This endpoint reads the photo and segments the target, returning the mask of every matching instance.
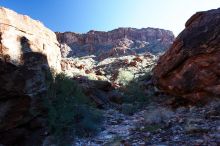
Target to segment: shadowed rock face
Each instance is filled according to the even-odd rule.
[[[46,74],[50,73],[48,69],[52,68],[57,72],[61,71],[60,62],[61,54],[55,34],[51,31],[43,26],[40,22],[33,20],[27,16],[20,15],[12,11],[5,8],[0,8],[0,144],[11,145],[41,145],[34,142],[39,142],[40,136],[44,131],[39,130],[42,125],[40,118],[42,107],[40,103],[40,97],[45,97],[44,94],[46,90]],[[30,140],[30,143],[23,143],[27,140]],[[32,136],[36,134],[38,132],[37,136],[33,138]]]
[[[220,7],[219,9],[211,10],[204,12],[199,12],[192,16],[186,23],[185,27],[186,27],[176,39],[173,44],[171,48],[160,58],[157,65],[154,69],[154,83],[162,90],[173,95],[180,96],[190,100],[194,102],[203,101],[209,97],[213,97],[215,96],[220,97]]]
[[[130,55],[134,55],[147,52],[155,54],[160,53],[164,51],[169,48],[174,39],[174,34],[170,31],[161,29],[153,28],[145,28],[141,29],[129,28],[119,28],[114,30],[106,32],[102,31],[90,31],[85,34],[78,34],[71,32],[60,33],[56,33],[58,40],[61,44],[61,52],[63,57],[80,57],[90,55],[95,55],[97,60],[101,60],[110,57]]]

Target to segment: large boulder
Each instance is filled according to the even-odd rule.
[[[2,7],[0,9],[0,144],[11,145],[26,145],[22,142],[29,138],[32,143],[31,136],[36,128],[42,126],[38,117],[42,108],[40,101],[41,97],[45,94],[46,88],[46,77],[50,72],[50,68],[57,72],[61,71],[60,61],[61,57],[59,45],[57,41],[55,33],[48,29],[40,22],[32,19],[30,17],[18,14],[15,12]],[[33,139],[37,140],[37,136]]]
[[[181,33],[176,39],[171,47],[159,60],[157,65],[154,69],[154,84],[162,90],[173,95],[182,97],[191,101],[196,102],[200,101],[204,101],[210,97],[220,97],[220,8],[203,12],[199,12],[192,16],[186,23],[185,28]]]

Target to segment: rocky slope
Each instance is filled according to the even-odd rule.
[[[150,71],[152,67],[155,63],[158,55],[162,54],[165,50],[169,48],[174,39],[174,36],[172,32],[167,30],[152,28],[134,29],[136,28],[119,28],[108,32],[94,31],[90,31],[85,34],[78,34],[71,32],[60,33],[56,33],[59,41],[61,45],[61,49],[62,59],[61,64],[62,70],[66,73],[71,76],[85,76],[93,80],[108,80],[117,84],[121,82],[117,79],[121,71],[122,72],[132,72],[129,74],[135,78],[146,73]]]
[[[56,36],[52,31],[46,28],[43,24],[38,21],[34,20],[27,16],[21,15],[8,9],[0,7],[0,12],[0,82],[0,143],[8,145],[26,145],[22,142],[28,140],[33,142],[37,141],[40,136],[36,136],[32,141],[33,136],[35,132],[44,133],[38,130],[42,123],[38,118],[39,114],[42,109],[39,100],[42,97],[46,90],[46,74],[50,74],[50,68],[57,72],[61,71],[60,63],[61,55]]]
[[[97,146],[109,145],[114,146],[120,145],[127,146],[155,146],[172,146],[181,145],[186,146],[193,145],[203,145],[218,146],[220,143],[220,117],[219,119],[220,111],[220,100],[217,99],[203,107],[181,107],[174,109],[164,106],[160,104],[153,104],[149,105],[144,109],[142,111],[138,112],[131,116],[122,113],[111,109],[104,112],[106,117],[103,131],[96,136],[84,139],[77,139],[73,145],[80,146],[82,145]]]
[[[174,38],[174,36],[172,32],[166,30],[153,28],[138,29],[130,28],[120,28],[107,32],[91,31],[86,34],[78,34],[69,32],[63,33],[57,33],[58,40],[61,44],[62,59],[61,64],[62,71],[71,76],[81,84],[85,90],[84,90],[88,97],[92,99],[99,107],[106,106],[106,104],[110,104],[111,101],[121,103],[123,93],[119,93],[114,90],[128,85],[130,81],[138,79],[151,73],[152,68],[154,67],[159,55],[164,53],[164,52],[171,44]],[[108,83],[112,87],[110,90],[106,91],[97,88],[95,89],[90,86],[93,84],[100,84]]]
[[[203,100],[207,100],[208,97],[220,97],[220,42],[220,8],[203,12],[199,12],[192,16],[186,23],[185,28],[181,34],[177,37],[172,46],[159,60],[157,65],[154,70],[154,81],[157,86],[164,91],[173,95],[182,97],[190,100],[196,102]]]
[[[58,40],[61,44],[61,51],[63,57],[79,57],[91,55],[95,55],[97,60],[102,60],[109,57],[115,57],[129,55],[133,55],[148,52],[155,54],[160,53],[166,50],[170,46],[174,39],[174,36],[172,32],[167,30],[152,28],[144,28],[140,29],[130,28],[119,28],[114,30],[106,32],[102,31],[90,31],[85,34],[79,34],[71,32],[60,33],[56,33]]]

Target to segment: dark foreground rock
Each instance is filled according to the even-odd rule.
[[[27,16],[20,15],[12,11],[5,8],[0,8],[0,144],[11,145],[32,145],[38,145],[44,131],[42,131],[43,123],[41,118],[39,118],[42,111],[41,101],[43,100],[39,97],[45,98],[46,84],[45,82],[47,74],[50,74],[50,68],[53,68],[57,72],[61,71],[60,62],[61,57],[56,36],[53,32],[43,26],[40,22],[33,20]]]
[[[203,101],[209,98],[216,97],[220,97],[220,36],[220,8],[218,9],[211,10],[204,12],[199,12],[192,16],[186,23],[185,28],[181,34],[177,37],[172,46],[159,60],[157,65],[154,69],[154,82],[157,87],[166,92],[176,96],[180,96],[190,100],[194,102]]]

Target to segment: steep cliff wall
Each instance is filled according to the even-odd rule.
[[[18,14],[11,10],[1,7],[0,10],[0,143],[8,145],[24,145],[24,141],[27,139],[31,140],[31,136],[37,128],[42,126],[42,124],[38,118],[42,109],[39,101],[46,90],[46,74],[50,73],[50,68],[57,72],[61,71],[60,63],[61,55],[55,33],[48,29],[40,22],[32,19],[30,17]],[[32,142],[37,141],[38,137]]]
[[[88,55],[95,55],[99,61],[100,60],[110,57],[130,55],[133,55],[148,52],[155,54],[162,52],[169,48],[172,43],[174,39],[174,34],[170,31],[161,29],[153,28],[145,28],[141,29],[129,28],[119,28],[114,30],[106,32],[100,31],[90,31],[85,34],[79,34],[71,32],[57,33],[56,32],[58,40],[61,44],[61,52],[63,57],[80,57]]]

